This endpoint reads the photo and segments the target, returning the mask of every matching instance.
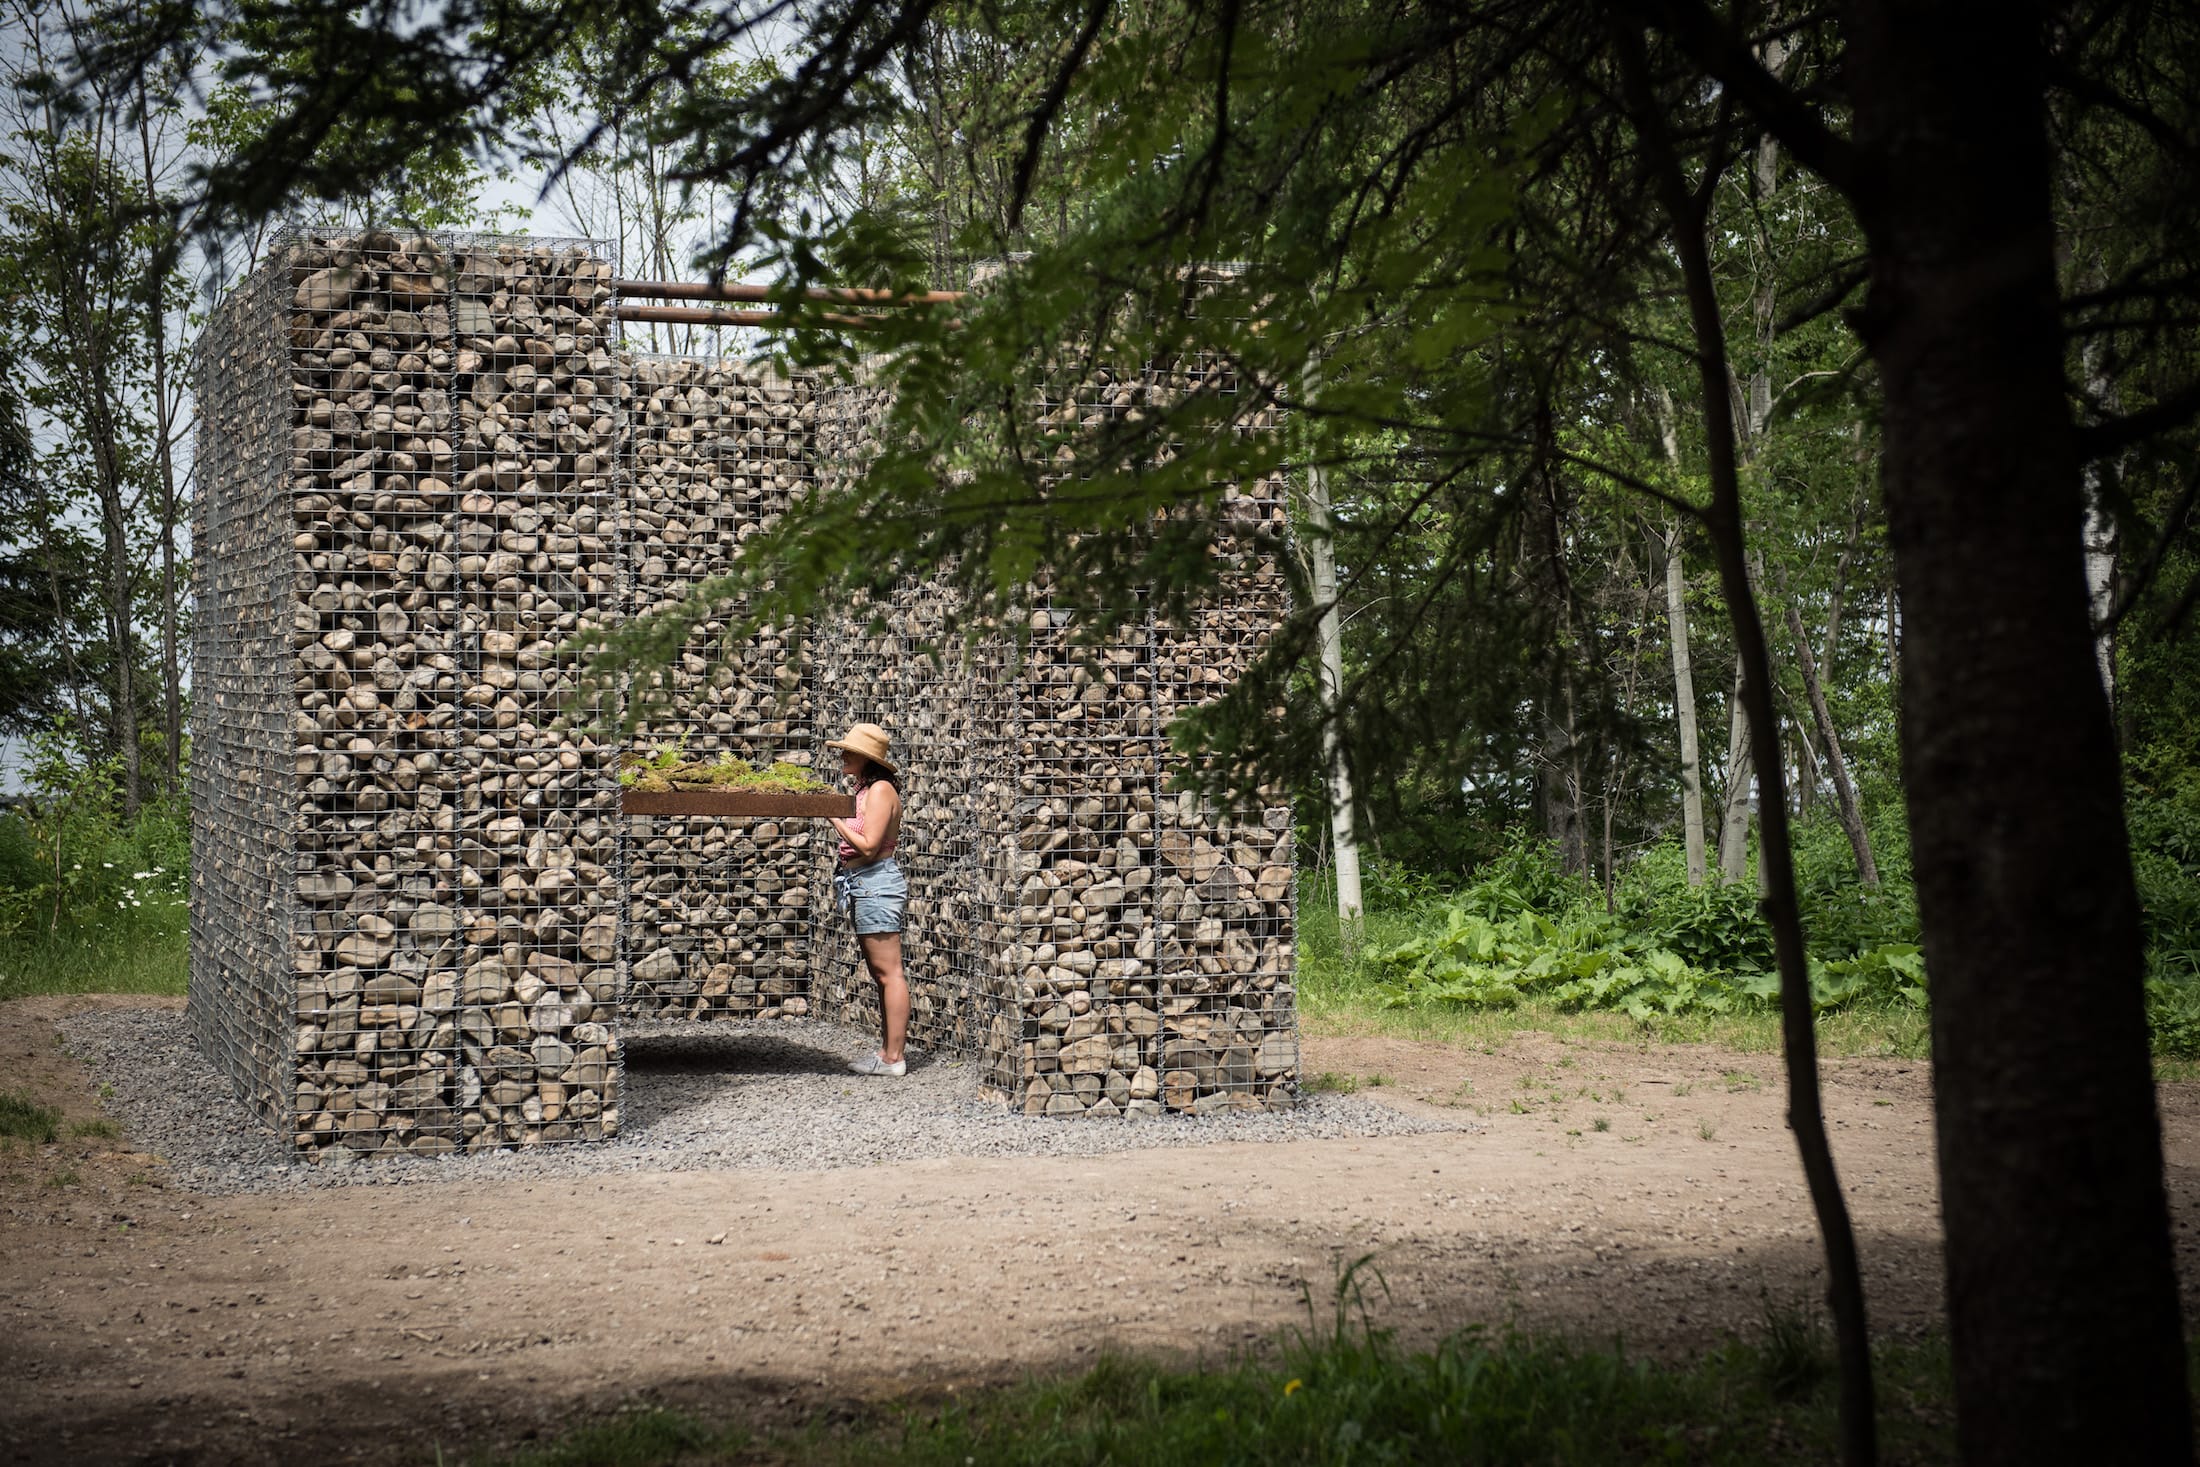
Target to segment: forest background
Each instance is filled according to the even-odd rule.
[[[1932,1027],[1950,1233],[1993,1242],[2021,1180],[2020,1255],[2058,1258],[2086,1207],[2053,1185],[2091,1145],[2116,1149],[2098,1204],[2134,1230],[2089,1277],[2073,1263],[2022,1321],[1959,1276],[1979,1251],[1950,1247],[1966,1427],[2046,1451],[2041,1422],[1981,1409],[2003,1371],[2143,1306],[2148,1346],[2088,1355],[2098,1409],[2128,1386],[2131,1418],[2183,1435],[2150,1103],[2132,1081],[2141,1006],[2158,1056],[2200,1046],[2200,679],[2194,676],[2195,171],[2200,43],[2191,17],[2153,6],[1932,7],[1895,41],[1880,7],[1501,4],[1394,11],[1355,4],[956,7],[847,0],[800,9],[547,1],[396,11],[329,6],[19,7],[7,192],[6,620],[0,720],[36,747],[33,796],[0,831],[6,925],[46,986],[71,962],[96,986],[180,981],[190,342],[207,290],[251,263],[283,216],[402,228],[479,223],[485,179],[544,177],[575,227],[618,240],[621,270],[769,278],[796,326],[762,348],[800,368],[844,372],[869,353],[897,390],[886,451],[863,483],[760,536],[718,586],[770,618],[918,573],[962,591],[968,627],[1008,618],[1039,568],[1090,597],[1095,637],[1120,607],[1184,614],[1240,528],[1219,485],[1289,470],[1298,507],[1299,606],[1252,677],[1177,731],[1217,789],[1282,783],[1311,815],[1345,784],[1374,873],[1367,922],[1307,922],[1306,1009],[1376,1024],[1498,1009],[1612,1012],[1639,1026],[1782,1021],[1799,1106],[1810,1107],[1809,1011],[1845,1014],[1844,1043],[1917,1051]],[[886,316],[858,343],[804,304],[813,285],[960,286],[999,259],[1014,262],[969,309]],[[605,680],[650,674],[699,606],[583,648]],[[2043,1102],[2046,1062],[2076,1065],[2078,1105],[2013,1140],[1983,1118]],[[1231,390],[1147,394],[1124,364],[1221,361]],[[2059,599],[2082,561],[2093,658],[2074,683]],[[1813,1174],[1845,1342],[1862,1345],[1861,1312],[1843,1313],[1830,1164]],[[1307,915],[1323,913],[1332,829],[1306,824]],[[1287,409],[1286,435],[1239,431],[1265,406]],[[1340,630],[1335,676],[1320,670],[1325,619]],[[2042,879],[2060,831],[2067,871]]]
[[[1758,779],[1738,700],[1739,664],[1701,531],[1638,486],[1701,498],[1704,446],[1677,269],[1654,252],[1575,283],[1580,298],[1501,332],[1465,258],[1466,295],[1351,324],[1349,335],[1412,350],[1360,372],[1359,390],[1474,403],[1490,423],[1542,416],[1533,433],[1462,444],[1455,425],[1385,421],[1379,410],[1292,449],[1317,465],[1341,575],[1342,710],[1325,720],[1309,627],[1248,697],[1291,702],[1295,735],[1258,753],[1300,808],[1311,1004],[1379,1005],[1427,1022],[1454,1006],[1619,1011],[1637,1021],[1770,1013],[1772,946],[1756,911]],[[729,194],[682,152],[683,109],[729,104],[785,76],[764,34],[714,53],[690,91],[634,98],[602,83],[618,41],[583,29],[536,59],[494,151],[454,136],[412,147],[376,177],[218,237],[204,230],[203,180],[272,117],[264,91],[311,39],[237,18],[230,74],[149,70],[68,96],[47,88],[120,24],[113,14],[36,2],[9,6],[0,404],[0,730],[15,747],[19,796],[0,830],[0,993],[32,982],[180,988],[189,668],[190,363],[210,298],[262,256],[280,225],[564,231],[610,242],[622,277],[701,279],[734,263],[769,271],[770,247],[733,262],[715,250]],[[1764,138],[1716,182],[1706,231],[1732,352],[1754,578],[1768,603],[1783,752],[1821,1006],[1870,1011],[1853,1042],[1919,1052],[1926,988],[1910,882],[1896,728],[1902,621],[1879,503],[1874,369],[1838,312],[1858,284],[1862,242],[1851,209]],[[1021,128],[1046,77],[1023,36],[943,25],[895,62],[887,101],[866,108],[831,166],[805,173],[818,268],[962,288],[979,262],[1076,236],[1100,162],[1073,128],[1027,160]],[[2094,473],[2085,532],[2103,675],[2113,692],[2148,944],[2149,1014],[2158,1054],[2200,1059],[2200,665],[2188,629],[2195,573],[2185,466],[2154,455]],[[1444,204],[1470,227],[1499,217],[1560,259],[1585,243],[1578,180],[1498,198],[1489,179]],[[1323,730],[1334,727],[1369,865],[1364,926],[1337,928]],[[646,350],[769,351],[754,331],[630,327]],[[2131,390],[2097,350],[2074,365],[2104,404]],[[335,174],[371,139],[338,129],[317,146]],[[2127,248],[2073,212],[2071,235]],[[1309,535],[1304,470],[1296,481],[1302,558]],[[1531,337],[1566,349],[1538,360],[1511,344]]]

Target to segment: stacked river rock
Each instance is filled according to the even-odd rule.
[[[808,1013],[808,968],[821,822],[711,819],[638,816],[629,823],[628,854],[629,1011],[665,1017],[795,1018]],[[684,600],[696,583],[724,572],[744,541],[775,521],[812,480],[813,388],[809,380],[754,379],[718,361],[638,357],[628,360],[619,390],[629,427],[626,520],[632,613]],[[690,760],[736,756],[759,766],[778,760],[809,764],[816,752],[811,683],[801,666],[800,628],[778,628],[736,645],[725,645],[726,620],[710,619],[668,671],[667,706],[636,734],[643,751],[677,747]]]
[[[834,844],[822,823],[618,817],[614,750],[560,723],[572,672],[558,651],[577,631],[681,597],[789,505],[860,466],[884,405],[875,391],[748,375],[720,362],[629,358],[616,350],[609,263],[577,242],[373,235],[291,241],[222,304],[201,351],[197,564],[192,1031],[251,1104],[317,1156],[435,1152],[607,1137],[619,1124],[620,1015],[871,1018],[876,998],[829,903]],[[978,1055],[991,1088],[1031,1113],[1195,1111],[1286,1103],[1295,1084],[1289,814],[1281,804],[1232,816],[1172,790],[1167,720],[1228,686],[1283,609],[1271,542],[1257,542],[1230,579],[1230,603],[1176,627],[1147,623],[1094,653],[1070,645],[1079,608],[1035,584],[1029,634],[944,655],[946,602],[929,588],[721,649],[725,622],[706,623],[672,671],[668,705],[637,734],[637,749],[803,761],[855,717],[887,724],[907,758],[902,859],[913,879],[906,943],[920,1045]],[[1233,525],[1281,529],[1274,485],[1236,498]]]

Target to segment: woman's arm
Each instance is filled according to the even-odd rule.
[[[855,852],[858,860],[865,863],[876,860],[897,825],[900,813],[898,792],[893,785],[882,783],[871,785],[865,793],[865,828],[846,818],[833,817],[830,822]]]

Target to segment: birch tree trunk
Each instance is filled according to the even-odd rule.
[[[1334,522],[1325,467],[1310,462],[1307,469],[1308,549],[1313,593],[1319,608],[1319,688],[1323,722],[1323,753],[1329,799],[1332,846],[1336,857],[1338,913],[1349,953],[1363,909],[1361,870],[1356,828],[1354,792],[1344,754],[1340,725],[1343,691],[1341,621],[1333,544]]]
[[[1719,846],[1719,864],[1723,882],[1733,883],[1746,879],[1748,864],[1748,833],[1750,800],[1755,771],[1744,705],[1744,673],[1738,661],[1730,701],[1730,736],[1726,767],[1725,792]]]
[[[1854,786],[1848,774],[1844,757],[1810,645],[1810,640],[1794,598],[1789,593],[1783,573],[1777,577],[1790,635],[1794,639],[1798,664],[1824,753],[1824,768],[1835,790],[1839,820],[1852,847],[1861,880],[1867,887],[1876,888],[1881,884]]]
[[[1692,886],[1702,885],[1707,876],[1701,763],[1685,594],[1686,583],[1679,524],[1669,523],[1660,540],[1665,554],[1667,611],[1675,691],[1687,881]],[[1682,465],[1671,393],[1661,388],[1656,397],[1664,454],[1677,477]]]
[[[1702,886],[1707,874],[1700,752],[1685,596],[1685,574],[1678,525],[1669,527],[1663,539],[1666,556],[1666,593],[1679,747],[1683,829],[1688,884]]]
[[[2114,609],[2119,547],[2118,529],[2105,501],[2105,466],[2095,462],[2086,467],[2083,537],[2088,598],[2094,630],[2096,661],[2113,709],[2115,698],[2114,630],[2110,620]],[[2097,337],[2088,341],[2083,356],[2087,390],[2094,401],[2112,407],[2118,395],[2102,369],[2100,341]]]

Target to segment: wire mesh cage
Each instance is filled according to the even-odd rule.
[[[818,831],[809,820],[748,821],[698,816],[635,816],[628,828],[626,930],[632,980],[624,1007],[636,1016],[751,1019],[800,1018],[809,1012],[809,952],[814,936]],[[815,481],[812,382],[755,374],[714,359],[623,357],[630,607],[640,613],[685,600],[701,582],[724,571],[747,539],[776,522]],[[780,761],[810,766],[818,738],[800,627],[774,627],[734,644],[725,639],[746,605],[732,600],[699,625],[669,673],[666,707],[637,731],[637,753],[671,753],[685,759],[739,758],[758,768]]]
[[[562,650],[577,633],[686,597],[803,495],[834,492],[873,452],[887,403],[879,389],[621,351],[605,252],[590,241],[376,233],[289,236],[218,309],[197,363],[200,399],[191,1030],[254,1109],[317,1159],[526,1146],[615,1135],[625,1080],[621,1020],[667,1017],[876,1021],[876,992],[827,899],[836,851],[821,824],[619,814],[618,748],[564,722],[575,673]],[[873,720],[895,731],[906,815],[897,857],[911,879],[904,944],[917,1045],[974,1057],[987,1088],[1032,1114],[1129,1114],[1285,1105],[1296,1087],[1290,817],[1280,800],[1224,811],[1176,789],[1169,719],[1231,686],[1286,608],[1275,551],[1285,519],[1279,483],[1227,488],[1222,598],[1177,626],[1136,607],[1107,642],[1085,644],[1078,596],[1040,576],[1020,635],[964,643],[949,633],[949,593],[928,585],[727,643],[739,605],[702,624],[672,670],[669,705],[636,733],[631,751],[805,763],[847,723]],[[1077,397],[1079,413],[1121,412],[1150,395],[1213,385],[1214,363],[1177,364],[1128,394],[1113,380]]]
[[[195,829],[187,1023],[200,1050],[230,1076],[248,1107],[278,1128],[292,1125],[294,1048],[315,1039],[290,990],[292,917],[299,896],[292,869],[300,841],[297,786],[318,776],[318,755],[304,752],[319,727],[294,694],[292,552],[306,553],[311,532],[294,529],[289,490],[292,459],[314,450],[315,432],[294,430],[285,321],[289,281],[271,270],[250,277],[221,304],[202,339],[194,383],[202,414],[192,534],[199,569],[193,635],[191,805]]]

